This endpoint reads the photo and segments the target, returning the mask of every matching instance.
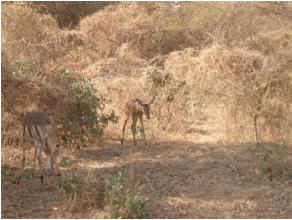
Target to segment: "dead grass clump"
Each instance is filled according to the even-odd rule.
[[[83,19],[80,23],[80,30],[86,32],[90,38],[90,44],[97,49],[100,54],[104,57],[113,57],[116,51],[122,44],[127,43],[137,56],[144,57],[148,57],[151,52],[155,49],[150,40],[154,29],[154,24],[153,17],[149,16],[143,8],[138,6],[138,3],[121,3],[117,5],[104,7],[105,9]]]
[[[68,48],[72,49],[76,47],[77,46],[81,46],[87,44],[88,38],[88,37],[84,32],[75,30],[62,30],[62,31],[57,34],[59,34],[61,39],[62,39],[62,46]]]
[[[58,50],[60,45],[56,41],[54,36],[57,25],[54,19],[48,15],[40,15],[33,9],[29,7],[24,3],[20,2],[9,4],[2,4],[2,48],[11,64],[19,63],[28,61],[42,67],[47,61],[49,59],[57,56],[59,52]]]
[[[291,45],[292,39],[292,33],[291,31],[279,30],[273,30],[275,31],[263,32],[259,33],[251,38],[248,39],[240,43],[240,45],[245,46],[253,50],[261,51],[263,54],[272,55],[273,55],[280,52],[291,51],[292,43]]]
[[[263,140],[268,141],[291,141],[289,134],[289,129],[291,110],[289,103],[291,103],[291,75],[290,70],[291,64],[289,59],[285,59],[279,60],[272,56],[266,57],[258,52],[254,52],[241,48],[228,49],[217,45],[202,51],[196,62],[198,65],[195,73],[193,77],[195,88],[206,90],[219,98],[224,104],[225,108],[229,110],[229,127],[233,128],[233,132],[237,133],[236,140],[240,140],[248,137],[241,137],[242,130],[254,128],[255,141]],[[249,140],[254,139],[250,135]],[[276,127],[278,132],[274,132]]]
[[[13,71],[17,72],[22,71],[34,72],[33,68],[39,71],[31,74],[44,75],[51,71],[54,68],[59,68],[64,67],[64,62],[69,66],[70,62],[76,64],[76,56],[80,55],[81,57],[80,51],[87,49],[88,36],[84,32],[76,30],[60,30],[54,18],[47,14],[39,14],[35,7],[30,7],[28,4],[19,2],[8,4],[3,4],[2,11],[2,28],[3,32],[2,39],[2,50]]]
[[[126,57],[111,58],[107,58],[101,59],[96,62],[92,63],[82,70],[89,76],[94,77],[98,77],[102,76],[106,77],[121,76],[128,76],[133,75],[135,69],[140,68],[145,62],[145,61],[141,59],[135,59],[126,56]]]
[[[61,192],[64,195],[66,200],[65,209],[70,212],[74,212],[90,208],[98,208],[103,206],[104,193],[103,190],[104,190],[95,177],[91,176],[87,176],[85,181],[78,176],[74,171],[67,171],[62,178],[59,179],[58,185]],[[93,178],[96,182],[91,181]]]
[[[199,52],[199,51],[193,48],[185,48],[184,50],[180,51],[175,51],[170,53],[165,61],[164,65],[164,69],[168,72],[171,72],[176,74],[174,75],[180,76],[187,77],[196,67],[192,61],[198,56]]]
[[[193,49],[187,49],[170,53],[155,70],[152,75],[160,78],[153,78],[153,82],[161,79],[165,81],[167,76],[172,75],[179,80],[186,81],[186,85],[180,89],[178,94],[179,98],[175,98],[171,103],[164,103],[159,97],[157,100],[160,105],[159,110],[159,115],[168,115],[175,114],[174,118],[168,117],[167,124],[174,122],[171,129],[180,128],[181,131],[188,130],[192,123],[184,123],[184,121],[189,122],[194,120],[193,117],[198,112],[205,112],[206,108],[213,106],[213,114],[218,119],[217,123],[221,123],[221,131],[224,132],[224,139],[230,141],[255,141],[291,142],[291,136],[290,128],[291,124],[291,106],[288,104],[291,103],[291,61],[288,50],[268,56],[258,51],[253,51],[246,48],[229,48],[218,45],[213,46],[203,50],[199,54]],[[164,91],[170,91],[176,87],[173,83],[171,86]]]

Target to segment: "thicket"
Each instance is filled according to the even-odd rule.
[[[79,149],[81,144],[84,145],[91,140],[94,140],[91,138],[97,136],[102,137],[104,128],[111,122],[115,123],[119,120],[112,109],[110,113],[103,113],[106,104],[110,102],[94,87],[89,78],[78,79],[74,79],[68,70],[63,69],[56,71],[53,71],[51,85],[55,90],[59,89],[63,89],[64,93],[72,100],[71,105],[64,107],[63,114],[65,113],[65,117],[62,117],[62,121],[56,121],[63,126],[60,128],[62,131],[62,139],[64,147],[69,146],[72,148],[77,143]]]

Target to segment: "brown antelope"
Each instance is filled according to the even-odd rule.
[[[23,153],[22,164],[21,168],[20,173],[17,180],[17,185],[21,179],[26,157],[27,142],[33,140],[34,142],[35,153],[34,156],[34,163],[32,171],[32,175],[34,172],[36,163],[36,159],[38,156],[38,160],[40,169],[40,179],[43,184],[43,171],[41,157],[44,150],[47,157],[47,161],[48,175],[51,175],[51,169],[54,164],[58,174],[60,177],[60,175],[56,161],[56,157],[58,153],[59,149],[59,145],[56,145],[55,151],[53,152],[51,141],[51,137],[53,132],[53,127],[50,119],[45,113],[38,111],[28,112],[23,118],[22,123],[22,144],[21,142]]]
[[[143,121],[143,114],[145,114],[148,120],[149,118],[150,120],[150,105],[155,101],[155,97],[147,104],[143,104],[140,99],[136,98],[132,98],[126,103],[125,107],[126,119],[123,126],[122,135],[121,146],[123,146],[124,137],[124,133],[127,122],[130,116],[132,116],[132,123],[131,128],[133,135],[134,142],[134,146],[136,146],[136,141],[135,137],[136,131],[136,127],[137,119],[139,118],[142,128],[143,135],[144,137],[145,145],[147,145],[144,128]]]

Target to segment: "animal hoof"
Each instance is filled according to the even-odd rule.
[[[58,173],[58,176],[61,176],[61,173]]]
[[[45,177],[41,176],[40,175],[41,183],[43,183],[43,178]]]

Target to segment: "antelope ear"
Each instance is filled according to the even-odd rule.
[[[153,97],[151,101],[150,100],[149,105],[154,103],[155,99],[155,97]]]

